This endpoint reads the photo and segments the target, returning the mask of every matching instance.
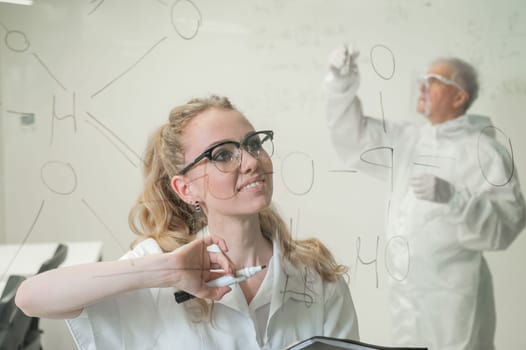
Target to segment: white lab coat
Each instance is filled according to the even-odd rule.
[[[495,310],[491,275],[483,255],[484,250],[506,249],[525,226],[526,211],[524,200],[508,149],[496,141],[491,133],[496,131],[488,118],[468,114],[435,126],[426,121],[422,126],[415,123],[386,123],[363,115],[360,100],[356,95],[359,82],[344,81],[329,74],[326,81],[328,126],[335,149],[347,165],[367,174],[392,182],[389,217],[386,232],[386,239],[392,241],[390,254],[393,264],[389,284],[391,288],[390,302],[392,318],[393,341],[399,345],[428,347],[432,350],[479,350],[494,349]],[[416,199],[408,183],[410,176],[429,172],[455,185],[456,192],[449,203],[442,204]]]
[[[316,335],[358,339],[358,325],[355,310],[347,284],[341,279],[334,283],[323,282],[318,274],[293,266],[287,261],[280,258],[278,246],[274,243],[274,252],[265,280],[252,302],[248,305],[240,288],[236,285],[221,301],[215,302],[213,310],[213,321],[194,322],[192,310],[195,306],[194,299],[178,305],[175,301],[172,288],[138,290],[107,299],[85,308],[80,316],[66,322],[80,350],[107,350],[180,349],[184,350],[205,349],[281,349],[292,343]],[[161,251],[156,242],[150,239],[140,243],[126,257],[140,256]],[[262,316],[271,316],[264,319],[263,332],[258,332]]]

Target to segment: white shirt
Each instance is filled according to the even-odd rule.
[[[305,268],[296,268],[289,262],[280,258],[279,247],[274,243],[274,252],[266,277],[252,302],[248,305],[240,288],[236,286],[219,301],[214,304],[211,321],[198,321],[192,316],[197,307],[194,299],[178,305],[175,301],[172,288],[138,290],[105,299],[96,304],[86,307],[78,318],[66,321],[79,349],[83,350],[154,349],[281,349],[297,341],[316,335],[358,339],[358,325],[355,310],[347,284],[341,279],[334,283],[323,282],[318,274]],[[126,257],[161,252],[154,240],[150,239],[139,243]]]

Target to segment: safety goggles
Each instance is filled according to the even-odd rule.
[[[453,86],[462,91],[466,90],[458,84],[458,83],[443,76],[438,74],[430,73],[431,74],[426,74],[422,76],[418,79],[419,85],[423,85],[427,88],[434,82],[439,82],[443,84]]]

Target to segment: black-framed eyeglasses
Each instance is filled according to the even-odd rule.
[[[178,175],[183,175],[199,162],[205,158],[211,161],[219,171],[227,173],[235,171],[241,163],[241,147],[256,159],[262,156],[272,157],[274,151],[273,138],[274,134],[272,130],[265,130],[263,131],[254,131],[247,134],[244,139],[239,142],[235,141],[224,141],[214,145],[209,148],[202,153],[180,171]]]

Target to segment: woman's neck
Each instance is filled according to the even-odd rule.
[[[225,240],[227,244],[228,250],[227,254],[234,264],[240,268],[248,266],[267,265],[272,254],[272,242],[270,242],[262,235],[259,219],[257,215],[252,216],[240,218],[238,217],[208,217],[208,224],[209,233],[214,236],[219,237]]]

